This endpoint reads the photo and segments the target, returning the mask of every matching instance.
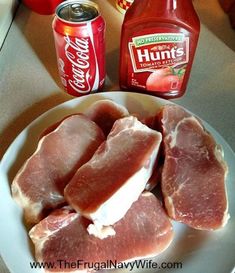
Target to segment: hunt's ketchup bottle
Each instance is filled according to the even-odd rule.
[[[191,0],[135,0],[131,7],[127,10],[122,27],[120,61],[120,85],[121,89],[147,93],[168,99],[182,96],[184,94],[189,77],[194,57],[200,30],[200,23]]]

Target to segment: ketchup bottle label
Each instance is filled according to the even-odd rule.
[[[164,31],[160,33],[152,30],[152,33],[141,35],[141,34],[134,36],[130,39],[128,44],[130,57],[128,67],[128,73],[130,76],[127,83],[131,86],[143,88],[149,91],[154,91],[167,92],[175,90],[180,90],[186,69],[187,64],[189,61],[189,37],[182,33],[173,33]]]

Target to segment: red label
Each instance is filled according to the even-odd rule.
[[[155,34],[142,35],[133,37],[129,43],[129,49],[131,65],[129,83],[131,85],[146,89],[152,91],[165,91],[163,92],[179,89],[182,83],[186,66],[189,61],[189,38],[180,33],[153,33]],[[152,82],[154,82],[154,77],[152,74],[150,81],[151,81],[150,88],[148,88],[147,80],[153,72],[156,74],[156,80],[160,83],[153,86]],[[162,77],[168,77],[163,80]]]

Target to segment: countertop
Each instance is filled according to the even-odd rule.
[[[52,16],[42,16],[32,12],[22,5],[18,10],[5,42],[0,53],[0,135],[0,160],[4,154],[7,148],[18,134],[32,121],[37,117],[52,107],[73,98],[63,92],[58,75],[54,45],[51,26]],[[234,151],[235,148],[235,33],[230,27],[228,19],[219,6],[216,0],[205,1],[201,0],[194,0],[195,6],[201,20],[201,32],[197,51],[186,94],[182,97],[173,101],[184,106],[205,120],[221,134]],[[97,0],[107,24],[106,41],[107,49],[106,53],[107,67],[107,78],[105,91],[118,90],[118,65],[120,30],[123,16],[116,10],[114,0]],[[0,273],[9,272],[0,259]]]
[[[0,50],[1,48],[8,31],[12,21],[16,9],[18,5],[18,1],[16,0],[0,0]]]

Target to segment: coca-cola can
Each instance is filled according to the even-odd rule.
[[[56,49],[58,68],[62,83],[66,92],[71,95],[76,96],[81,96],[103,89],[105,78],[105,40],[104,36],[105,30],[105,22],[99,11],[98,5],[91,1],[85,0],[72,0],[61,3],[57,8],[54,19],[52,24]]]

